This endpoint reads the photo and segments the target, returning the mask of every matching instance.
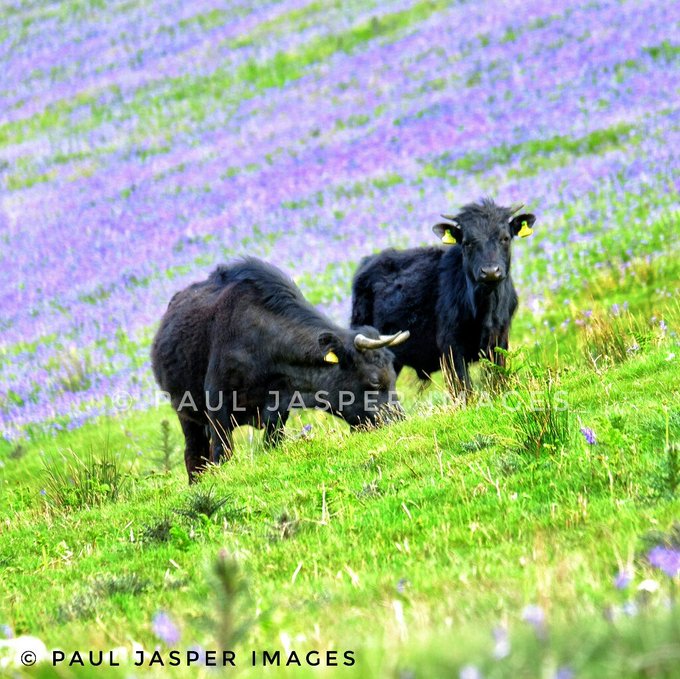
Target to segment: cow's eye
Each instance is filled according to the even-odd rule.
[[[506,244],[510,242],[510,238],[508,235],[504,235],[503,237],[502,235],[501,242],[504,244]]]
[[[470,250],[472,247],[472,242],[468,241],[463,243],[463,247],[467,250]]]

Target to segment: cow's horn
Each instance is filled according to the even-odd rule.
[[[380,335],[379,339],[370,338],[360,333],[355,336],[354,343],[355,347],[359,350],[362,351],[382,348],[388,346],[394,346],[400,344],[408,339],[410,335],[410,331],[400,331],[392,335]]]
[[[443,218],[453,222],[456,222],[456,217],[452,215],[446,215],[442,214],[441,217],[443,217]]]

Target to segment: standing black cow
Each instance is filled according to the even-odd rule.
[[[276,268],[256,259],[249,258],[229,266],[220,266],[203,282],[195,283],[173,296],[152,345],[152,365],[157,382],[168,395],[180,421],[186,441],[185,461],[190,483],[209,461],[218,462],[231,455],[231,433],[235,425],[250,424],[265,429],[265,441],[274,444],[279,440],[291,407],[314,407],[328,410],[354,426],[377,422],[390,403],[399,408],[394,392],[396,376],[392,364],[393,354],[384,347],[395,346],[408,338],[408,332],[382,336],[373,328],[343,329],[330,322],[304,299],[296,285]]]
[[[470,387],[467,365],[484,355],[502,366],[505,358],[494,347],[507,349],[510,324],[517,305],[517,296],[510,275],[511,241],[514,236],[530,236],[535,218],[533,214],[512,215],[518,211],[499,206],[489,199],[477,204],[466,205],[456,216],[443,216],[450,221],[433,226],[434,232],[453,248],[431,247],[397,251],[390,249],[364,259],[354,277],[351,326],[372,325],[385,333],[398,327],[409,329],[415,339],[395,349],[395,367],[397,374],[403,365],[413,366],[421,379],[440,369],[442,358],[451,356],[456,374],[466,388]]]

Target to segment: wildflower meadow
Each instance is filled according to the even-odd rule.
[[[680,677],[680,258],[680,9],[667,0],[479,0],[263,0],[253,4],[238,0],[7,0],[0,10],[0,676],[70,677],[253,676],[530,679]],[[187,487],[181,428],[153,379],[149,357],[152,338],[172,295],[222,264],[246,255],[263,258],[289,273],[310,302],[342,326],[349,325],[352,277],[362,257],[385,249],[437,245],[432,225],[482,196],[536,214],[535,233],[512,244],[512,276],[520,298],[504,368],[482,360],[472,371],[473,392],[461,399],[445,373],[423,383],[407,368],[396,383],[407,417],[385,427],[356,432],[326,413],[299,410],[288,422],[282,446],[268,450],[256,429],[239,428],[233,458]]]

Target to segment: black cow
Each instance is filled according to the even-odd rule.
[[[512,215],[519,211],[499,206],[489,199],[465,206],[460,213],[433,227],[434,232],[453,247],[429,247],[398,251],[390,249],[364,259],[354,277],[351,326],[372,325],[384,333],[400,327],[408,329],[414,339],[394,349],[396,373],[405,365],[413,367],[421,379],[440,369],[442,358],[452,357],[455,373],[466,388],[470,387],[467,365],[483,355],[501,365],[505,364],[503,354],[495,351],[495,346],[507,350],[510,325],[518,300],[510,275],[512,237],[530,235],[535,218],[533,214]]]
[[[408,332],[381,337],[374,328],[344,329],[333,324],[306,301],[295,284],[275,267],[249,257],[232,265],[219,267],[204,281],[193,284],[172,297],[152,346],[153,371],[160,387],[168,393],[185,435],[185,460],[190,483],[209,461],[218,462],[231,456],[231,433],[235,425],[248,424],[265,429],[265,440],[272,445],[279,441],[291,407],[315,407],[328,410],[354,426],[378,422],[390,404],[399,409],[394,391],[396,376],[392,364],[393,354],[386,348],[407,340]]]

